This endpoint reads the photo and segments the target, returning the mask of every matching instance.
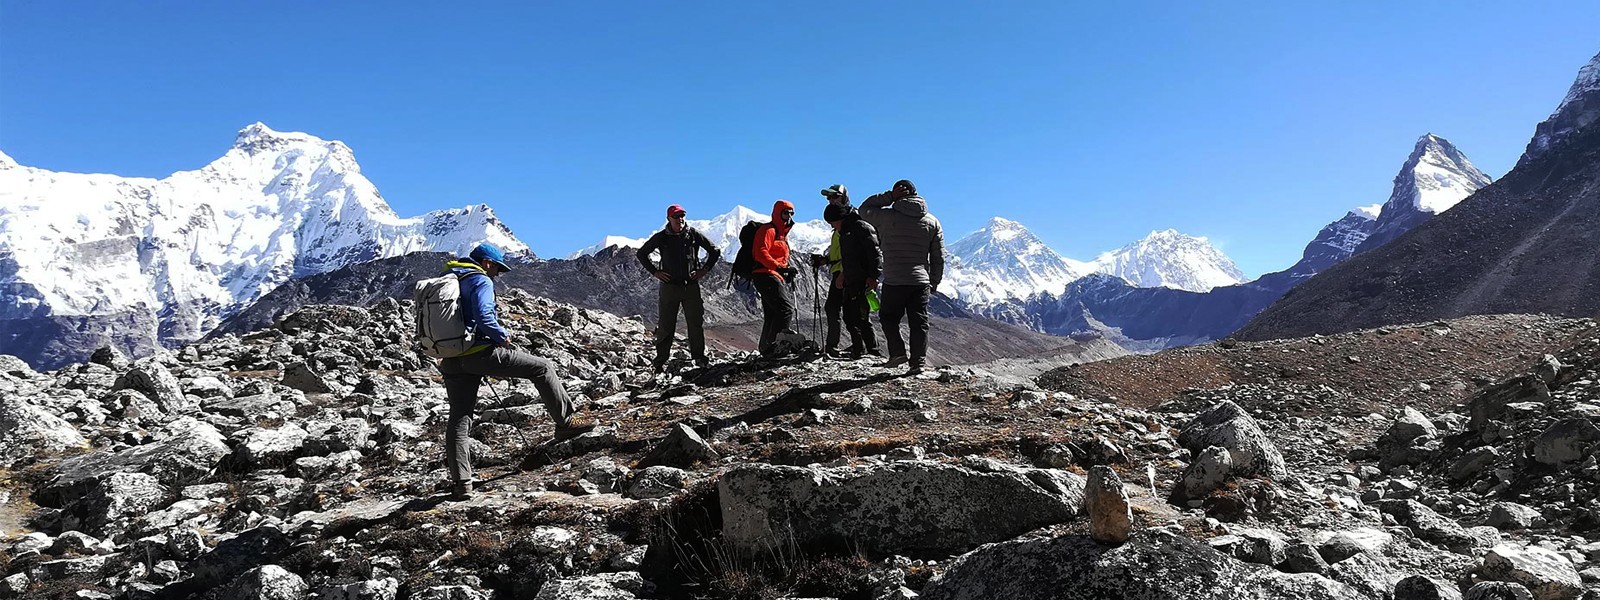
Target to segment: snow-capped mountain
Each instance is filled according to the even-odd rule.
[[[1429,133],[1418,139],[1412,152],[1395,178],[1391,196],[1383,205],[1372,232],[1356,251],[1363,252],[1380,246],[1398,237],[1434,215],[1449,209],[1474,192],[1490,183],[1490,178],[1475,167],[1466,156],[1444,138]]]
[[[54,172],[0,160],[0,283],[7,292],[0,299],[0,341],[15,342],[39,332],[32,319],[82,317],[75,327],[109,327],[107,335],[125,340],[146,335],[167,346],[199,337],[233,311],[293,278],[329,271],[354,263],[426,250],[460,253],[486,238],[515,254],[532,254],[484,204],[405,218],[396,215],[361,171],[349,146],[302,133],[276,132],[257,122],[241,130],[225,155],[198,170],[178,172],[162,179]],[[101,317],[114,319],[110,324],[90,325]],[[154,329],[143,333],[124,331],[127,327]]]
[[[1523,155],[1518,161],[1519,167],[1545,154],[1574,132],[1600,120],[1600,54],[1596,54],[1578,73],[1577,77],[1563,100],[1549,118],[1539,124]]]
[[[742,205],[737,205],[731,210],[708,220],[688,219],[687,224],[704,235],[724,253],[724,260],[731,261],[739,246],[738,233],[748,221],[768,222],[772,219],[770,213],[759,212]],[[831,241],[832,229],[824,220],[816,219],[808,221],[797,221],[789,236],[791,249],[795,252],[824,252]],[[653,232],[637,238],[607,234],[600,244],[581,249],[569,255],[569,259],[590,255],[612,246],[635,248],[642,246]]]
[[[1208,291],[1213,288],[1241,283],[1246,279],[1232,260],[1209,243],[1207,238],[1185,235],[1171,229],[1151,232],[1144,239],[1101,255],[1094,261],[1094,271],[1116,276],[1137,287],[1163,287],[1198,292]]]
[[[1008,298],[1024,298],[1040,292],[1060,293],[1069,283],[1094,271],[1094,265],[1062,257],[1020,223],[996,216],[982,228],[948,245],[946,249],[951,258],[941,289],[945,294],[967,303],[980,306],[992,304]]]
[[[1342,218],[1325,226],[1304,250],[1301,260],[1284,272],[1294,278],[1309,277],[1345,260],[1354,254],[1357,249],[1370,235],[1376,226],[1382,205],[1375,204],[1354,208]]]

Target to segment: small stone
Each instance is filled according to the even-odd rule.
[[[1105,465],[1097,465],[1090,468],[1087,486],[1084,493],[1085,511],[1089,517],[1091,538],[1098,542],[1114,545],[1119,545],[1127,540],[1132,532],[1132,516],[1127,494],[1121,481],[1113,469]]]

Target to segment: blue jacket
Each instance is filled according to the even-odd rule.
[[[494,285],[492,279],[486,275],[481,267],[469,261],[458,260],[447,263],[447,270],[459,278],[460,286],[460,300],[466,327],[474,332],[474,340],[485,343],[476,343],[470,352],[476,352],[483,348],[501,345],[509,339],[509,334],[497,319],[495,307]]]

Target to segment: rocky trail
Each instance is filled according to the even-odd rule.
[[[744,353],[714,354],[714,365],[698,371],[680,356],[670,379],[648,378],[649,331],[640,322],[512,291],[500,303],[518,342],[558,363],[583,414],[600,422],[592,432],[558,443],[531,384],[497,380],[484,387],[474,435],[481,489],[464,501],[443,493],[444,390],[430,361],[412,351],[408,305],[387,299],[370,308],[311,305],[258,332],[223,336],[133,363],[107,350],[88,363],[45,374],[0,356],[0,598],[436,599],[817,598],[1395,598],[1600,599],[1600,332],[1592,321],[1520,316],[1489,316],[1296,340],[1216,344],[1060,368],[1031,383],[978,367],[944,367],[910,378],[870,361],[756,361]]]

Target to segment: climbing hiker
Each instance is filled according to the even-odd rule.
[[[549,415],[555,423],[554,439],[566,439],[593,429],[594,423],[574,416],[574,409],[553,362],[513,348],[510,334],[497,318],[493,279],[510,270],[500,248],[490,243],[481,243],[467,257],[448,262],[445,270],[459,281],[459,312],[473,344],[458,356],[443,359],[438,367],[443,376],[449,407],[445,446],[452,496],[463,499],[472,493],[474,484],[469,435],[481,385],[485,377],[529,379],[533,382]]]
[[[889,360],[884,367],[908,366],[908,374],[920,373],[926,366],[927,334],[929,326],[928,308],[929,298],[942,280],[944,268],[942,225],[928,211],[926,201],[918,195],[915,185],[910,180],[900,180],[888,191],[868,197],[861,205],[859,214],[877,230],[883,255],[880,319],[888,346]],[[899,328],[901,319],[908,316],[910,325],[909,357]]]
[[[794,281],[799,270],[789,265],[789,248],[787,236],[793,226],[794,207],[788,200],[779,200],[774,203],[770,222],[756,230],[751,253],[755,263],[751,279],[761,300],[763,315],[763,325],[757,348],[763,357],[777,356],[788,350],[774,343],[780,338],[792,339],[800,335],[791,330],[794,314],[792,293],[786,283]]]
[[[881,252],[876,232],[872,226],[863,220],[849,202],[846,188],[842,184],[823,189],[822,194],[829,202],[824,211],[824,219],[834,230],[826,255],[813,255],[813,266],[828,266],[830,283],[827,291],[825,354],[831,357],[847,357],[855,361],[866,355],[881,356],[871,325],[867,293],[877,286],[881,263]],[[848,351],[839,351],[841,321],[851,339]]]
[[[678,312],[681,308],[687,323],[689,349],[695,365],[703,368],[710,364],[706,356],[703,328],[703,301],[700,282],[720,260],[721,252],[709,239],[686,223],[686,209],[674,203],[667,208],[667,220],[664,228],[651,236],[637,251],[637,258],[647,271],[660,281],[653,373],[662,373],[665,369],[676,329]],[[651,254],[660,251],[660,264],[651,259]],[[706,254],[702,260],[699,252],[703,249]]]

